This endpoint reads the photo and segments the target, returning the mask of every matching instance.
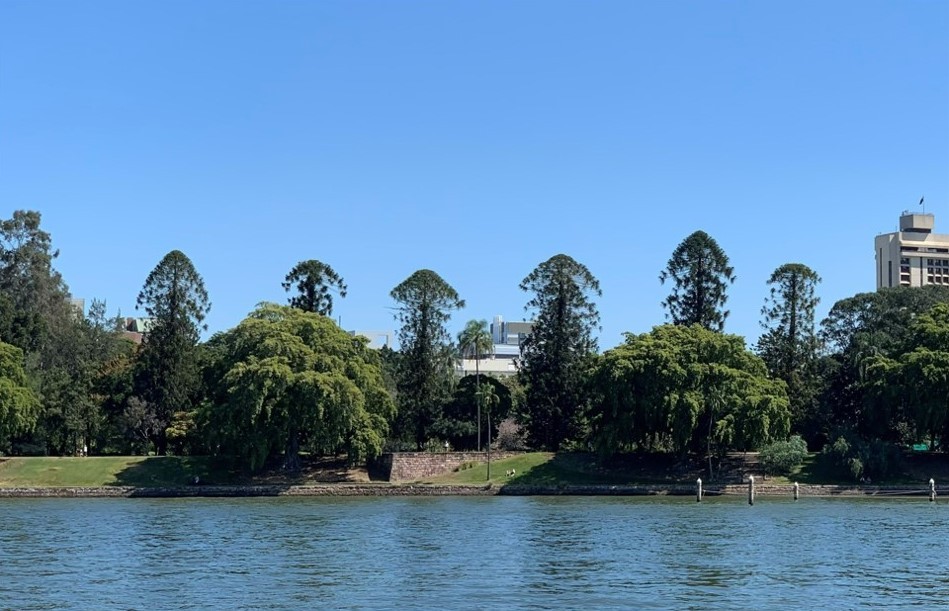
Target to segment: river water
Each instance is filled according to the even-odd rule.
[[[699,504],[684,498],[492,497],[383,498],[147,499],[0,499],[0,609],[564,609],[647,608],[703,609],[768,608],[949,607],[949,503],[923,500],[815,499],[790,500],[761,497],[753,508],[737,497],[710,498]]]

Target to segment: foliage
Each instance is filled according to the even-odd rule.
[[[566,255],[558,254],[538,266],[520,284],[520,289],[533,295],[524,308],[533,314],[534,325],[521,347],[519,377],[526,390],[523,417],[532,446],[556,451],[568,440],[583,437],[583,407],[586,402],[585,375],[597,348],[593,333],[598,327],[599,315],[592,297],[601,295],[599,282],[585,266]]]
[[[398,333],[401,353],[398,385],[399,407],[399,420],[396,424],[397,435],[402,438],[412,438],[420,450],[430,435],[430,429],[440,415],[441,408],[450,395],[453,380],[454,356],[451,338],[446,327],[451,311],[464,307],[464,302],[453,288],[433,271],[424,269],[415,272],[391,291],[390,296],[399,304],[395,317],[402,324]]]
[[[827,471],[838,477],[855,481],[865,481],[880,480],[898,474],[902,466],[902,457],[899,448],[894,444],[879,440],[865,440],[850,435],[837,437],[835,441],[825,447],[819,458]]]
[[[937,329],[919,327],[928,323],[927,313],[936,305],[949,303],[949,287],[931,286],[917,288],[902,287],[882,289],[874,293],[863,293],[837,302],[822,323],[821,336],[832,350],[823,376],[825,389],[821,399],[822,415],[828,435],[834,429],[850,430],[866,441],[875,439],[895,443],[906,443],[916,436],[920,406],[939,405],[921,396],[918,391],[930,385],[926,382],[917,388],[906,376],[922,376],[924,360],[935,357],[929,370],[938,375],[938,354],[923,355],[927,349],[940,352]],[[933,421],[922,434],[932,435],[938,423]],[[925,349],[914,357],[908,355],[918,347]],[[938,343],[927,344],[929,336]]]
[[[453,447],[459,450],[471,450],[477,448],[478,433],[475,416],[477,412],[479,398],[482,400],[481,407],[486,415],[489,407],[484,394],[479,397],[477,388],[491,386],[493,395],[499,400],[491,413],[498,419],[506,417],[512,410],[512,398],[509,388],[500,380],[487,376],[481,376],[479,385],[478,376],[466,375],[458,382],[451,399],[446,403],[442,412],[431,428],[431,435],[450,442]],[[483,418],[481,436],[486,439],[486,429],[487,419]]]
[[[713,442],[722,452],[729,449],[749,450],[786,437],[789,431],[789,405],[783,382],[769,379],[763,361],[745,349],[743,338],[709,331],[698,325],[688,326],[663,325],[643,335],[626,334],[626,342],[604,354],[592,374],[595,393],[594,441],[598,451],[605,455],[634,450],[684,452],[688,450],[710,449]]]
[[[787,385],[792,414],[792,429],[813,432],[817,410],[816,402],[820,387],[817,377],[817,363],[819,356],[819,344],[815,327],[815,309],[820,300],[814,292],[821,278],[804,264],[790,263],[778,267],[769,278],[770,292],[761,311],[761,325],[765,332],[758,340],[756,351],[765,362],[771,375],[784,381]]]
[[[733,268],[729,264],[729,259],[714,239],[703,231],[695,231],[676,247],[665,269],[660,274],[661,283],[671,280],[673,284],[673,291],[663,302],[667,317],[673,324],[680,325],[698,324],[710,330],[722,331],[729,312],[723,308],[727,300],[726,289],[735,279]]]
[[[138,363],[136,382],[137,392],[153,412],[158,427],[152,439],[159,455],[165,455],[167,447],[167,429],[175,412],[193,410],[194,394],[199,386],[199,373],[195,359],[195,348],[205,315],[211,308],[202,279],[187,256],[177,250],[168,253],[150,273],[138,297],[136,308],[142,308],[153,321],[151,328],[146,332]]]
[[[469,320],[465,327],[458,335],[458,346],[462,356],[473,356],[475,361],[476,382],[480,382],[480,361],[483,355],[492,351],[493,347],[493,339],[488,329],[487,320]],[[482,413],[480,401],[476,406],[477,450],[481,449]]]
[[[794,435],[787,441],[776,441],[761,447],[759,455],[759,462],[767,473],[777,475],[789,475],[794,468],[799,467],[807,456],[807,444],[799,435]]]
[[[331,317],[333,308],[333,300],[331,290],[335,290],[341,297],[345,298],[347,293],[347,286],[341,277],[328,265],[317,260],[300,261],[287,275],[281,286],[288,292],[296,285],[297,294],[288,299],[290,306],[309,312],[313,312]]]
[[[18,348],[0,341],[0,450],[4,449],[12,436],[31,431],[38,417],[40,405],[38,400],[29,385],[23,366],[23,352]]]
[[[460,351],[463,356],[473,357],[477,362],[481,359],[483,355],[490,353],[493,348],[493,340],[489,330],[487,320],[471,320],[467,322],[464,328],[458,335],[458,346]]]
[[[53,262],[60,253],[53,249],[51,235],[40,229],[41,216],[39,212],[18,210],[14,212],[11,219],[0,221],[0,296],[4,296],[0,308],[0,330],[5,332],[2,337],[28,353],[38,352],[44,355],[56,350],[49,345],[49,334],[68,314],[68,290],[61,276],[53,267]]]
[[[908,435],[895,441],[911,443],[925,438],[933,449],[949,441],[949,355],[949,304],[937,304],[929,311],[913,318],[900,348],[894,350],[891,356],[873,355],[864,360],[862,385],[865,390],[864,404],[867,413],[875,422],[889,426],[906,423],[899,430],[905,430]]]
[[[219,381],[204,415],[209,446],[218,448],[218,453],[239,455],[254,471],[282,452],[286,468],[297,472],[300,467],[299,452],[303,449],[319,454],[346,452],[351,462],[362,462],[380,454],[388,431],[387,421],[393,417],[393,403],[384,386],[378,357],[361,338],[354,338],[325,316],[271,304],[263,304],[235,328],[211,339],[216,360],[211,366]]]
[[[513,417],[509,417],[502,420],[498,425],[498,429],[495,443],[496,447],[500,450],[514,451],[525,450],[527,446],[526,432],[516,421]]]

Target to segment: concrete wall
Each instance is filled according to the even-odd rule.
[[[370,469],[370,477],[375,480],[398,482],[403,481],[414,481],[428,477],[448,473],[465,463],[482,463],[486,462],[487,457],[485,452],[402,452],[384,454]],[[491,461],[506,459],[523,454],[523,452],[503,451],[491,451]]]

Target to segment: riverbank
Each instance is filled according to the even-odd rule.
[[[693,496],[697,493],[694,485],[565,485],[557,486],[499,485],[399,484],[378,483],[356,484],[337,483],[320,485],[286,486],[277,485],[146,487],[121,486],[79,487],[24,487],[0,488],[0,498],[127,498],[246,497],[312,497],[451,496]],[[929,491],[927,486],[859,486],[837,485],[799,485],[799,497],[913,497],[928,498]],[[756,496],[793,498],[794,485],[767,484],[755,486]],[[708,486],[703,492],[708,497],[747,495],[747,485]],[[949,486],[936,486],[939,496],[949,497]]]

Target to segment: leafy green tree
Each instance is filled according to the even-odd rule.
[[[660,282],[664,284],[668,280],[673,283],[672,292],[663,302],[667,316],[673,324],[682,325],[698,324],[712,331],[722,331],[729,312],[723,308],[727,300],[726,287],[735,281],[734,271],[725,253],[714,239],[703,231],[696,231],[676,247],[665,269],[660,273]]]
[[[601,454],[607,455],[634,450],[683,452],[704,450],[711,455],[713,445],[720,453],[729,450],[749,450],[788,436],[790,422],[789,406],[784,384],[769,378],[763,361],[745,348],[743,338],[711,331],[699,326],[663,325],[641,335],[627,334],[623,344],[604,353],[594,369],[592,381],[596,399],[594,411],[595,444]]]
[[[72,453],[89,443],[101,420],[101,410],[91,394],[91,381],[102,359],[108,357],[109,351],[81,312],[71,307],[68,290],[61,276],[52,266],[59,253],[53,248],[51,235],[40,228],[41,214],[33,211],[15,211],[12,219],[0,221],[0,337],[24,350],[27,376],[41,403],[41,412],[36,424],[28,434],[17,440],[18,446],[32,446],[37,451],[56,454]],[[94,300],[89,314],[104,317],[104,305]]]
[[[471,356],[475,359],[476,371],[476,384],[480,386],[480,361],[483,355],[490,353],[493,348],[493,340],[488,328],[487,320],[470,320],[458,337],[458,345],[463,357]],[[477,450],[481,450],[481,404],[477,403],[476,409],[477,415]]]
[[[289,304],[293,307],[309,312],[313,312],[323,315],[332,316],[333,300],[331,291],[335,290],[341,297],[345,298],[347,293],[347,287],[343,279],[328,265],[317,260],[312,259],[299,262],[287,275],[282,285],[287,292],[291,291],[295,285],[298,294],[289,298]]]
[[[58,351],[44,382],[44,414],[40,422],[48,452],[59,454],[70,454],[80,449],[87,449],[93,452],[102,451],[101,442],[103,429],[107,424],[107,416],[104,409],[105,399],[97,389],[98,380],[113,359],[130,354],[133,348],[130,341],[122,337],[117,320],[106,316],[106,303],[93,298],[87,317],[76,317],[57,336]]]
[[[211,339],[212,350],[220,359],[213,367],[222,374],[206,418],[210,445],[244,458],[252,469],[257,469],[282,452],[285,468],[299,472],[301,448],[320,455],[345,451],[352,462],[361,462],[381,454],[388,430],[387,421],[393,417],[394,404],[384,385],[379,357],[362,339],[352,337],[325,316],[272,304],[263,304],[234,329]]]
[[[819,382],[816,378],[816,367],[819,356],[819,345],[815,324],[815,309],[819,302],[815,289],[821,278],[805,264],[789,263],[778,267],[772,274],[767,283],[771,287],[761,311],[761,324],[765,332],[758,341],[756,351],[766,363],[771,374],[787,383],[794,427],[814,428],[813,420],[816,409],[816,398],[819,391]]]
[[[453,381],[454,351],[446,325],[453,310],[463,308],[464,302],[453,288],[435,272],[424,269],[415,272],[391,291],[390,295],[399,304],[395,317],[402,324],[398,333],[401,355],[400,362],[401,368],[398,385],[399,407],[398,434],[403,437],[410,435],[419,450],[423,448],[432,426],[440,415],[441,409],[449,398]]]
[[[524,308],[535,316],[532,330],[522,344],[519,375],[526,388],[525,423],[532,446],[556,451],[568,440],[578,440],[582,437],[583,407],[586,402],[585,375],[591,359],[597,348],[593,333],[598,327],[599,315],[592,297],[601,295],[599,283],[586,267],[565,254],[559,254],[538,265],[520,284],[520,289],[533,295]]]
[[[17,210],[11,219],[0,221],[0,295],[5,303],[0,305],[4,321],[5,341],[12,341],[27,353],[36,353],[42,367],[43,357],[56,350],[49,337],[69,316],[68,290],[61,276],[53,267],[53,263],[60,253],[53,249],[51,235],[40,228],[41,216],[39,212]]]
[[[136,308],[143,308],[153,322],[145,335],[138,363],[137,382],[138,393],[147,405],[154,410],[154,417],[158,424],[153,440],[158,455],[165,455],[167,450],[167,429],[175,412],[194,410],[193,397],[200,381],[195,359],[196,347],[204,318],[211,308],[203,281],[186,255],[175,249],[164,257],[148,276],[137,300]]]
[[[949,303],[949,287],[928,285],[924,287],[904,287],[886,288],[870,293],[862,293],[836,302],[821,325],[821,338],[831,352],[822,362],[823,391],[820,400],[821,419],[825,424],[824,437],[831,440],[851,431],[862,439],[903,443],[914,427],[908,395],[894,392],[895,377],[901,375],[896,362],[901,354],[911,350],[913,321],[939,303]]]
[[[910,324],[909,335],[899,353],[891,356],[879,355],[867,359],[864,379],[867,401],[875,419],[891,425],[902,420],[910,424],[907,438],[897,440],[905,443],[926,439],[932,449],[949,441],[949,351],[949,304],[937,304],[928,312],[915,317]]]
[[[492,386],[494,396],[498,397],[498,402],[494,410],[496,421],[505,418],[512,412],[513,405],[511,391],[501,380],[488,376],[479,377],[467,374],[459,381],[452,398],[445,406],[442,414],[433,425],[431,433],[441,439],[448,440],[455,449],[481,449],[475,444],[481,440],[471,416],[476,409],[485,407],[480,401],[485,396],[478,393],[478,389]]]
[[[29,385],[23,366],[23,352],[18,348],[0,341],[0,450],[7,448],[11,437],[27,432],[34,426],[39,415],[40,405],[38,400]]]

